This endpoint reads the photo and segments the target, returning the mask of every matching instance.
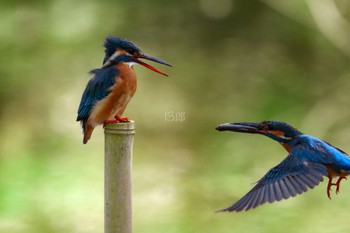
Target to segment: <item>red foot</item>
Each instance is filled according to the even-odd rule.
[[[129,117],[123,117],[115,116],[115,120],[106,120],[103,122],[103,126],[104,128],[107,123],[114,123],[123,122],[127,122],[131,121],[127,118]]]
[[[116,122],[129,122],[130,121],[128,117],[124,117],[116,116],[115,117]]]
[[[327,195],[330,200],[331,198],[330,196],[331,186],[336,186],[336,193],[337,195],[340,191],[340,183],[342,179],[348,179],[344,176],[340,176],[337,181],[336,183],[332,183],[332,177],[330,176],[328,176],[329,180],[327,187]]]
[[[337,188],[336,189],[336,193],[337,195],[340,191],[340,183],[342,179],[348,179],[344,176],[340,176],[337,182],[336,183]]]
[[[329,180],[327,187],[327,195],[330,200],[331,200],[330,194],[331,188],[331,186],[336,185],[335,183],[332,183],[332,177],[330,176],[328,176]]]

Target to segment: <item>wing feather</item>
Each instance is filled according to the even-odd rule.
[[[296,196],[298,192],[297,191],[294,186],[290,180],[290,177],[286,177],[286,179],[284,179],[285,184],[291,194],[292,197]]]
[[[257,183],[254,188],[243,197],[231,206],[220,211],[233,211],[237,212],[252,209],[267,202],[271,203],[277,201],[291,197],[293,197],[315,187],[317,185],[323,180],[323,176],[327,175],[327,167],[322,165],[310,162],[306,162],[299,158],[290,154],[278,165],[273,168],[261,179]]]
[[[111,66],[106,68],[92,70],[90,73],[95,75],[88,83],[85,90],[84,90],[78,110],[77,121],[83,121],[83,129],[84,127],[84,121],[87,120],[91,113],[93,108],[97,102],[105,98],[110,93],[110,88],[114,85],[115,81],[115,77],[118,75],[119,71],[115,67]]]

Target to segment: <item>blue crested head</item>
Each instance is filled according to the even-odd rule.
[[[140,53],[141,51],[141,49],[133,43],[130,41],[126,39],[118,37],[108,36],[105,41],[104,45],[105,49],[105,57],[103,61],[103,64],[105,64],[110,57],[119,49],[124,51],[132,55],[136,55]]]
[[[118,64],[120,62],[129,63],[130,67],[135,64],[139,64],[153,71],[166,76],[168,75],[162,72],[150,65],[140,60],[141,59],[145,59],[162,64],[167,66],[171,66],[170,64],[160,59],[153,57],[142,52],[140,48],[130,41],[126,39],[118,37],[108,36],[105,41],[104,45],[105,49],[105,56],[103,62],[103,68],[108,67],[112,65]]]
[[[265,121],[261,123],[260,124],[264,127],[266,127],[268,132],[278,132],[276,133],[277,135],[279,131],[280,132],[284,134],[282,135],[286,138],[293,138],[298,136],[302,134],[302,133],[295,128],[288,124],[284,122],[274,121]]]

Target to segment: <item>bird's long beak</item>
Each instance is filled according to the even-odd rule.
[[[216,127],[216,130],[221,131],[229,131],[247,133],[253,133],[251,134],[260,133],[260,134],[264,133],[264,130],[259,127],[261,125],[258,123],[251,123],[245,122],[241,122],[239,123],[228,123],[222,124]]]
[[[156,58],[142,53],[142,54],[132,57],[134,58],[136,62],[145,67],[153,71],[163,75],[165,76],[169,76],[168,75],[159,70],[148,64],[140,60],[139,59],[139,58],[146,59],[152,61],[168,66],[172,67],[172,65],[166,62],[161,60],[161,59]]]

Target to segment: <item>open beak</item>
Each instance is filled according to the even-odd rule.
[[[152,61],[168,66],[172,67],[172,65],[162,60],[148,55],[141,53],[141,54],[137,56],[133,56],[133,60],[134,59],[136,60],[134,61],[141,65],[153,71],[163,75],[165,76],[169,76],[168,75],[159,70],[148,64],[140,60],[139,59],[139,58],[146,59]]]
[[[216,127],[216,130],[221,131],[229,131],[246,133],[250,133],[254,134],[257,133],[262,134],[267,131],[261,128],[259,123],[251,123],[245,122],[241,122],[239,123],[228,123],[222,124]]]

